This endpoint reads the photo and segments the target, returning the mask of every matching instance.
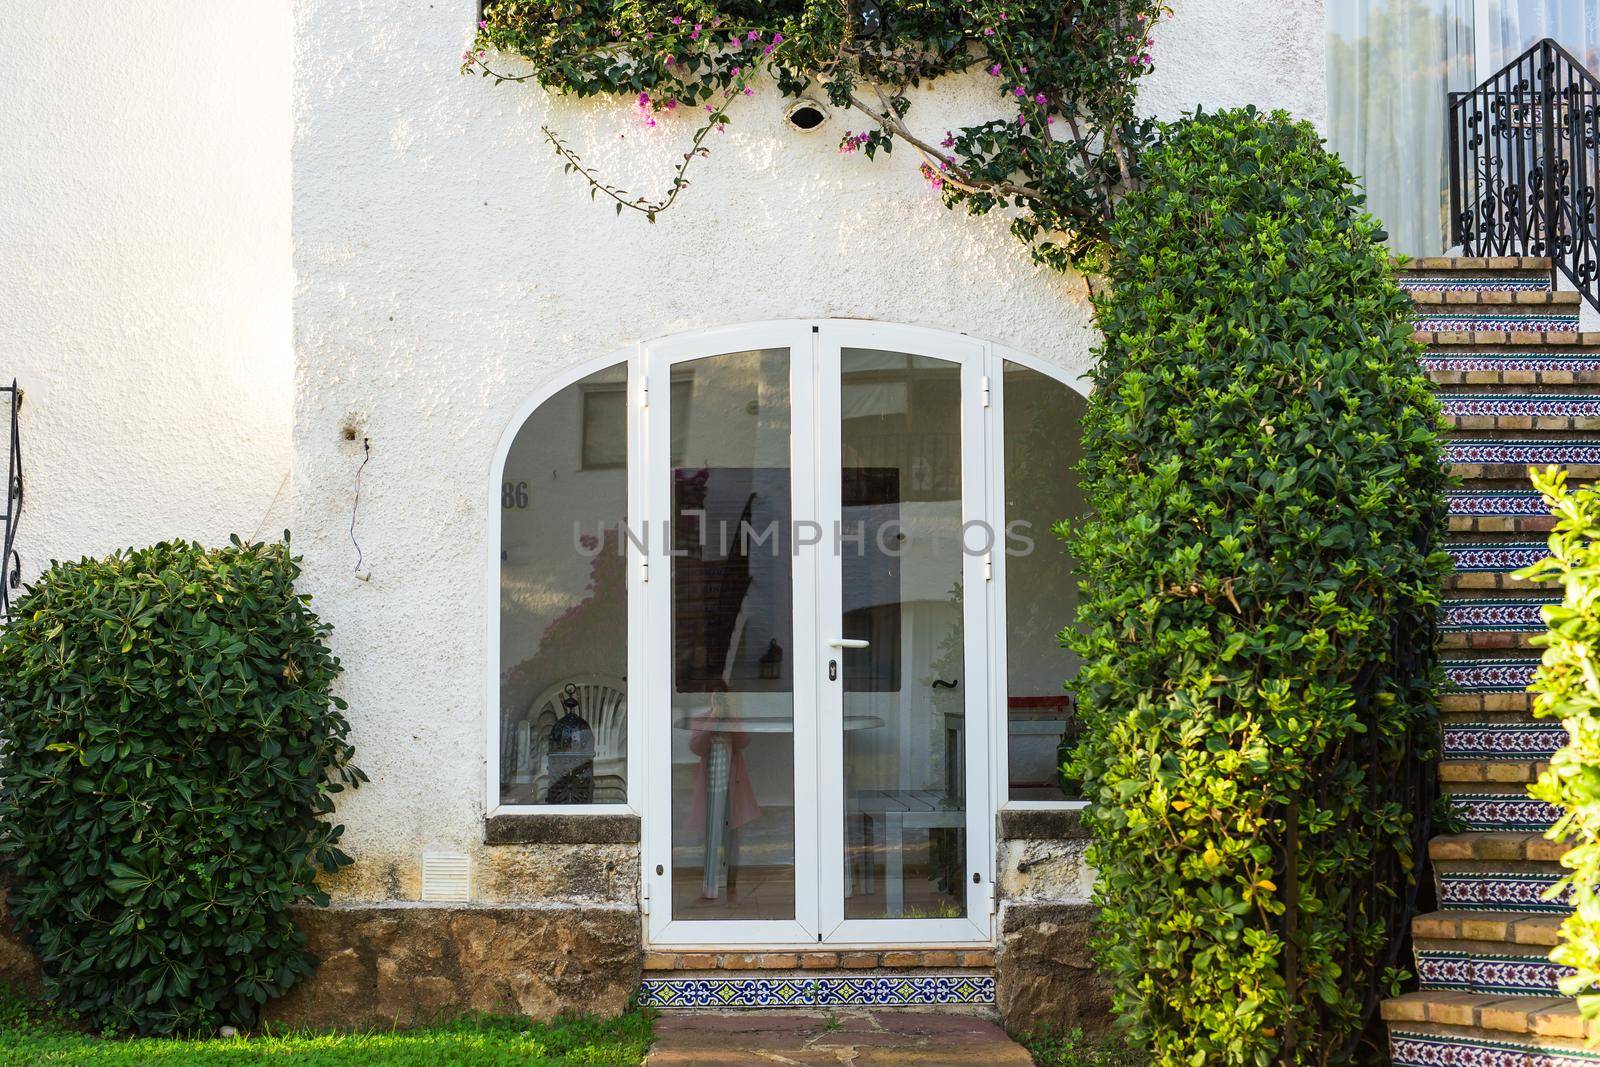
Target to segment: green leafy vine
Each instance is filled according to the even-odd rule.
[[[921,174],[946,206],[980,216],[999,209],[1036,260],[1056,270],[1097,270],[1104,261],[1113,205],[1136,184],[1138,154],[1154,130],[1134,109],[1136,82],[1153,68],[1151,28],[1170,12],[1165,0],[1014,0],[956,4],[923,0],[883,6],[863,0],[806,0],[784,3],[665,3],[646,0],[502,0],[487,7],[461,68],[504,83],[531,82],[561,95],[630,97],[647,125],[690,111],[703,115],[664,192],[654,196],[635,194],[606,181],[551,127],[542,130],[568,170],[588,182],[591,194],[655,220],[689,187],[692,164],[710,155],[709,138],[731,122],[737,105],[771,79],[778,91],[794,98],[819,91],[835,109],[859,113],[866,126],[843,133],[839,150],[874,158],[901,143],[919,155]],[[913,127],[908,90],[938,77],[972,72],[992,79],[1003,113],[973,125],[935,133]],[[513,72],[501,59],[520,61],[527,69]]]

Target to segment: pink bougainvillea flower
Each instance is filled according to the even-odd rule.
[[[1020,98],[1027,95],[1025,88],[1021,86],[1018,86],[1013,89],[1014,96]]]
[[[690,35],[690,40],[697,40],[701,34],[702,28],[702,24],[695,24]]]
[[[751,42],[758,41],[761,36],[759,32],[754,30],[752,30],[747,33],[746,39]]]
[[[664,65],[669,67],[673,66],[675,62],[675,57],[669,56],[665,58]]]
[[[946,135],[941,144],[944,147],[953,147],[955,144],[955,138],[952,131],[947,131]]]
[[[1047,98],[1043,92],[1035,95],[1034,99],[1036,104],[1043,105],[1047,103]]]
[[[739,77],[742,71],[742,67],[733,67],[730,74],[734,77]]]
[[[999,63],[995,63],[989,68],[988,73],[994,77],[999,77],[1001,73],[1001,67]]]
[[[783,35],[780,33],[774,33],[771,42],[774,46],[781,44],[784,39]]]
[[[983,31],[985,36],[994,36],[995,32],[993,28],[987,28]]]
[[[683,20],[682,16],[673,16],[671,20],[671,25],[678,26],[682,24],[684,20]]]
[[[754,95],[755,91],[753,88],[747,87],[742,91],[745,96],[749,96]]]

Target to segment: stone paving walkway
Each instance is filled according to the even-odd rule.
[[[735,1065],[822,1065],[850,1067],[887,1067],[912,1064],[945,1067],[1033,1067],[1030,1055],[992,1022],[965,1015],[842,1009],[831,1013],[822,1011],[787,1013],[757,1011],[663,1015],[655,1021],[655,1042],[645,1062],[647,1067],[731,1067]]]

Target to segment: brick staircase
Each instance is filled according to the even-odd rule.
[[[1538,608],[1553,597],[1547,588],[1516,581],[1506,573],[1541,557],[1551,520],[1525,478],[1528,465],[1564,464],[1574,481],[1600,480],[1600,334],[1577,332],[1578,295],[1551,291],[1547,260],[1509,258],[1414,260],[1403,281],[1417,305],[1417,330],[1429,347],[1425,362],[1452,425],[1446,456],[1463,483],[1450,497],[1450,551],[1456,563],[1442,619],[1444,657],[1452,688],[1443,698],[1445,734],[1440,773],[1442,787],[1465,832],[1435,836],[1429,845],[1440,910],[1415,918],[1412,928],[1421,989],[1383,1003],[1394,1062],[1405,1067],[1600,1067],[1600,1052],[1584,1042],[1599,1026],[1585,1024],[1555,984],[1562,971],[1546,958],[1567,907],[1542,897],[1559,876],[1561,847],[1542,839],[1556,812],[1526,795],[1526,787],[1566,736],[1559,724],[1533,719],[1527,686],[1539,656],[1529,639],[1543,628]]]

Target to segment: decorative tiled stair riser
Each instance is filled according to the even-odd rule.
[[[1527,542],[1506,542],[1452,543],[1445,546],[1452,559],[1453,569],[1458,573],[1504,572],[1524,568],[1549,556],[1547,541]]]
[[[1558,980],[1573,973],[1572,969],[1555,965],[1543,956],[1504,956],[1466,952],[1442,951],[1419,948],[1416,953],[1418,977],[1424,989],[1506,995],[1559,996]]]
[[[1544,516],[1548,512],[1539,493],[1534,490],[1459,490],[1447,494],[1449,514],[1453,516]]]
[[[1439,315],[1416,319],[1414,325],[1416,330],[1431,333],[1501,333],[1578,333],[1578,320],[1576,316],[1568,317],[1539,314],[1535,315]]]
[[[1547,895],[1562,877],[1559,872],[1514,872],[1446,871],[1437,875],[1439,903],[1442,908],[1459,910],[1519,911],[1553,913],[1564,913],[1570,910],[1566,893],[1555,899],[1547,899]]]
[[[1570,464],[1585,465],[1600,464],[1600,442],[1577,440],[1546,441],[1542,440],[1485,440],[1470,439],[1446,442],[1443,459],[1449,464],[1472,465],[1510,465],[1520,468]]]
[[[1447,798],[1452,812],[1464,825],[1468,832],[1504,831],[1509,832],[1542,832],[1554,824],[1559,812],[1554,806],[1519,793],[1500,794],[1486,793],[1450,793]]]
[[[1537,657],[1514,659],[1446,659],[1443,663],[1446,679],[1453,688],[1468,692],[1524,692],[1531,681],[1540,661]]]
[[[1517,633],[1542,632],[1545,628],[1541,610],[1546,606],[1559,603],[1559,599],[1545,598],[1453,600],[1442,604],[1440,615],[1440,628],[1445,632],[1504,632]]]
[[[1542,608],[1558,599],[1557,590],[1509,575],[1547,556],[1546,536],[1555,522],[1527,480],[1527,467],[1564,466],[1574,484],[1600,480],[1600,333],[1579,332],[1577,294],[1551,291],[1548,260],[1508,258],[1419,260],[1403,281],[1415,303],[1416,336],[1430,347],[1421,359],[1451,428],[1443,458],[1462,483],[1448,493],[1451,575],[1439,616],[1447,688],[1440,698],[1446,721],[1438,777],[1456,823],[1429,842],[1437,910],[1413,918],[1414,962],[1423,988],[1384,1002],[1394,1062],[1402,1067],[1600,1067],[1600,1051],[1582,1045],[1589,1028],[1556,984],[1565,971],[1546,959],[1571,904],[1568,892],[1550,899],[1564,872],[1558,863],[1564,846],[1543,838],[1561,812],[1527,795],[1527,786],[1567,738],[1560,724],[1535,718],[1528,686],[1537,670]]]
[[[1497,1041],[1477,1037],[1414,1033],[1395,1029],[1391,1034],[1391,1054],[1394,1067],[1597,1067],[1600,1063],[1600,1052],[1590,1052],[1580,1048],[1541,1048],[1511,1041]]]
[[[776,976],[681,978],[644,978],[639,999],[642,1006],[661,1009],[709,1008],[740,1009],[865,1006],[882,1007],[948,1006],[955,1005],[993,1006],[995,999],[995,978],[991,975],[910,975],[799,977]]]
[[[1447,274],[1429,274],[1406,277],[1402,281],[1402,288],[1411,293],[1421,294],[1444,292],[1543,292],[1549,289],[1549,280],[1547,275],[1503,276],[1485,274],[1474,276],[1458,276]]]
[[[1487,759],[1503,758],[1519,760],[1546,759],[1566,743],[1567,733],[1560,724],[1538,723],[1453,723],[1445,726],[1442,758],[1448,760]]]

